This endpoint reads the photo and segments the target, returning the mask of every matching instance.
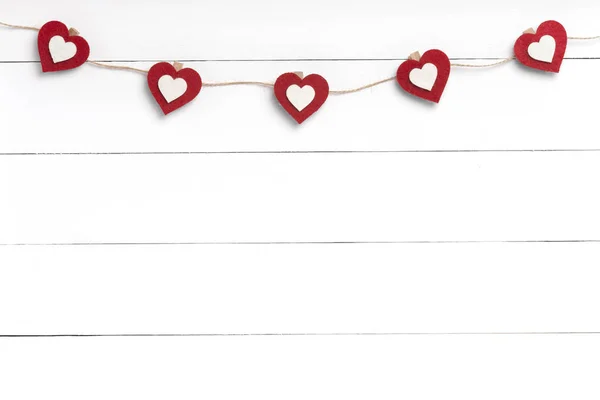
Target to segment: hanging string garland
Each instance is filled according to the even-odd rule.
[[[90,53],[90,48],[86,40],[79,36],[77,31],[73,29],[69,29],[62,23],[56,21],[52,21],[45,24],[40,30],[38,34],[38,50],[43,72],[53,72],[77,68],[86,62]]]
[[[514,47],[514,56],[489,64],[469,64],[451,63],[448,57],[443,51],[435,49],[429,50],[421,55],[416,52],[400,65],[395,76],[358,87],[344,90],[330,90],[327,80],[316,73],[306,76],[298,72],[283,73],[274,83],[254,81],[237,81],[214,83],[203,83],[200,74],[192,68],[184,68],[181,63],[175,62],[171,64],[164,62],[157,63],[147,70],[126,66],[119,66],[89,60],[90,47],[87,41],[73,28],[69,29],[64,23],[57,21],[49,21],[39,29],[31,26],[14,25],[0,22],[5,27],[38,31],[38,51],[43,72],[56,72],[78,68],[87,62],[93,65],[114,70],[126,70],[146,74],[149,90],[165,116],[191,102],[200,92],[203,86],[214,87],[238,85],[252,85],[272,87],[276,98],[283,108],[299,125],[322,107],[330,95],[338,95],[355,93],[388,82],[396,80],[402,89],[412,95],[428,101],[438,103],[449,79],[452,67],[483,68],[496,66],[515,60],[530,68],[553,73],[559,73],[564,57],[568,40],[589,40],[600,39],[600,36],[580,37],[568,37],[565,29],[558,21],[544,21],[537,30],[529,29],[517,38]]]
[[[450,75],[451,65],[450,61],[447,55],[439,50],[429,50],[421,56],[418,52],[410,55],[408,60],[402,63],[397,71],[397,80],[401,87],[407,92],[413,95],[433,102],[438,103],[444,90]]]
[[[277,99],[284,109],[289,114],[300,124],[313,114],[324,104],[328,97],[329,93],[329,87],[327,82],[321,75],[313,74],[304,77],[302,73],[285,73],[278,78],[274,85],[274,92]]]
[[[200,92],[202,85],[202,81],[200,76],[195,70],[188,68],[183,68],[182,64],[177,62],[172,65],[165,62],[154,64],[148,72],[147,80],[150,91],[165,115],[166,115],[192,101]]]
[[[514,47],[515,57],[524,65],[536,69],[549,72],[558,73],[563,60],[567,44],[567,34],[565,28],[559,23],[555,21],[546,21],[539,26],[537,32],[532,29],[528,30],[517,39]]]

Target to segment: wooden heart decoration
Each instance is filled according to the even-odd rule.
[[[199,94],[202,87],[202,81],[200,76],[195,70],[188,68],[180,68],[180,64],[176,63],[175,66],[166,62],[161,62],[152,66],[148,73],[147,79],[149,88],[153,96],[163,112],[166,115],[185,105],[190,102]]]
[[[413,95],[433,102],[438,103],[448,81],[451,68],[450,61],[446,54],[439,50],[429,50],[421,56],[417,56],[402,63],[398,68],[396,77],[399,84],[405,91]]]
[[[43,72],[53,72],[77,68],[86,62],[90,53],[90,49],[86,40],[72,31],[70,32],[66,25],[58,21],[50,21],[43,25],[38,34],[38,50]]]
[[[321,76],[314,73],[303,78],[295,73],[285,73],[278,78],[274,85],[274,92],[277,99],[284,109],[300,124],[313,114],[324,104],[328,97],[329,93],[329,87],[327,81]]]
[[[565,28],[559,23],[555,21],[546,21],[539,26],[537,31],[529,30],[519,37],[515,43],[514,48],[515,57],[525,66],[536,69],[555,73],[559,72],[565,54],[567,43],[567,34]]]

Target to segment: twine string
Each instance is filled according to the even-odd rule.
[[[224,82],[205,82],[202,86],[211,87],[219,87],[243,85],[247,85],[267,87],[273,87],[275,83],[259,81],[226,81]],[[355,93],[395,80],[397,78],[394,76],[353,88],[340,90],[330,90],[329,94],[339,95]],[[111,70],[120,70],[129,71],[147,74],[148,70],[144,69],[102,62],[88,60],[87,63],[99,67]],[[482,64],[456,63],[451,63],[451,67],[470,68],[488,68],[502,65],[511,61],[515,60],[515,55],[492,63]],[[16,25],[6,23],[0,21],[0,26],[17,29],[21,29],[39,31],[40,29],[34,26]],[[569,36],[568,39],[573,40],[593,40],[600,39],[600,35],[596,36]]]
[[[31,26],[17,25],[10,24],[6,23],[0,21],[0,25],[3,26],[16,29],[21,29],[30,30],[39,31],[39,28]]]
[[[253,81],[226,81],[226,82],[204,83],[203,82],[203,86],[212,87],[219,87],[239,85],[251,85],[269,87],[273,87],[274,85],[275,84],[269,82]]]
[[[453,63],[450,65],[454,67],[475,68],[487,68],[501,65],[509,62],[515,59],[515,55],[510,57],[506,58],[496,62],[485,64],[473,64],[457,63]]]
[[[595,36],[579,37],[569,36],[568,39],[573,40],[591,40],[600,39],[600,34],[599,36]]]
[[[112,65],[112,64],[94,61],[88,60],[87,63],[100,67],[107,69],[114,70],[121,70],[132,71],[141,73],[146,74],[148,73],[148,70],[133,67],[117,65]]]
[[[373,82],[354,88],[339,90],[330,90],[329,93],[335,95],[339,95],[355,93],[392,81],[397,78],[394,76]],[[221,86],[246,85],[257,85],[269,87],[274,87],[273,83],[266,82],[244,81],[226,81],[228,82],[210,83],[205,83],[204,86],[218,87]],[[477,68],[486,68],[501,65],[516,59],[512,56],[493,63],[483,64],[471,64],[453,63],[450,65],[454,67]]]
[[[330,90],[330,94],[340,95],[354,93],[373,87],[378,86],[378,85],[392,81],[396,79],[395,75],[394,77],[392,77],[381,80],[371,83],[355,88],[343,90]]]

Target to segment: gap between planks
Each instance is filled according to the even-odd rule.
[[[568,243],[600,243],[600,239],[565,239],[563,240],[491,240],[478,241],[474,240],[456,241],[320,241],[297,241],[299,242],[287,241],[255,242],[74,242],[40,243],[0,243],[0,247],[19,247],[34,246],[38,247],[51,246],[137,246],[197,246],[220,245],[387,245],[410,244],[514,244],[547,243],[561,244]]]
[[[502,336],[525,335],[599,335],[600,332],[594,331],[583,331],[579,332],[575,331],[544,331],[542,332],[383,332],[379,333],[375,332],[367,332],[363,333],[355,332],[341,332],[319,333],[315,332],[303,333],[202,333],[198,334],[182,333],[161,333],[157,334],[147,333],[105,334],[48,334],[0,335],[0,338],[97,338],[130,337],[136,338],[143,337],[156,337],[160,338],[177,337],[286,337],[304,337],[308,336],[315,337],[338,336],[488,336],[497,335]]]
[[[0,156],[94,156],[117,155],[129,156],[146,155],[225,155],[248,154],[392,154],[415,153],[518,153],[522,152],[529,153],[541,152],[556,153],[600,152],[600,149],[424,149],[422,150],[272,150],[262,151],[258,150],[250,151],[145,151],[90,152],[26,152],[0,153]]]

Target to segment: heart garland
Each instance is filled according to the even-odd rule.
[[[326,80],[321,76],[316,74],[312,74],[304,77],[297,73],[283,73],[276,81],[274,85],[274,92],[277,99],[287,113],[289,114],[300,124],[302,123],[313,114],[324,104],[328,97],[329,93],[329,86]]]
[[[199,94],[202,87],[202,80],[199,74],[195,70],[188,68],[182,68],[182,64],[178,63],[170,64],[165,62],[161,62],[152,66],[148,73],[147,79],[149,88],[154,98],[165,115],[174,111],[189,103]]]
[[[450,61],[446,54],[439,50],[429,50],[421,56],[417,53],[413,53],[408,60],[402,63],[398,68],[396,78],[399,84],[406,92],[423,99],[433,102],[438,103],[445,88],[450,75],[451,65]]]
[[[565,28],[559,23],[555,21],[546,21],[539,26],[537,32],[532,29],[527,30],[524,34],[519,37],[515,43],[514,48],[515,56],[519,62],[526,66],[531,68],[549,72],[558,73],[560,69],[565,53],[567,44],[567,34]]]
[[[313,74],[304,77],[299,73],[284,73],[272,84],[264,82],[227,82],[206,84],[209,86],[227,86],[237,84],[256,84],[264,86],[273,86],[275,97],[284,109],[297,123],[301,124],[321,108],[331,93],[338,94],[354,93],[374,86],[395,79],[403,90],[412,95],[434,103],[439,102],[448,82],[452,66],[473,67],[493,66],[509,61],[514,58],[508,58],[495,63],[485,65],[453,64],[442,50],[427,50],[422,56],[418,53],[414,53],[398,67],[395,78],[385,79],[350,90],[330,91],[328,83],[321,75]],[[147,71],[141,69],[123,66],[116,66],[94,61],[88,61],[93,64],[110,69],[124,69],[147,73],[147,82],[151,93],[165,115],[177,110],[197,97],[204,85],[200,76],[194,69],[185,68],[179,63],[170,64],[165,62],[156,63]],[[530,68],[555,73],[559,72],[564,58],[568,39],[599,39],[600,36],[590,37],[569,38],[564,27],[559,22],[550,20],[540,24],[537,30],[528,29],[514,43],[514,57],[522,64]],[[55,72],[77,68],[87,62],[90,54],[90,48],[86,40],[73,28],[69,29],[61,21],[49,21],[39,29],[38,38],[38,51],[43,72]],[[37,30],[35,27],[13,25],[0,22],[0,24],[8,27]]]
[[[86,40],[78,35],[74,29],[69,30],[62,22],[56,21],[50,21],[43,25],[38,34],[38,50],[43,72],[53,72],[67,70],[77,68],[86,62],[90,53],[90,49]]]

